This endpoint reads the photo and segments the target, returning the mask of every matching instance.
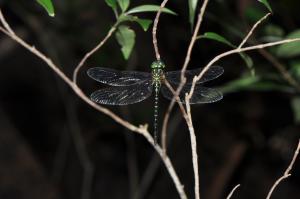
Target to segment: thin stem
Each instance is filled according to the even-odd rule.
[[[177,88],[173,98],[170,103],[166,113],[165,114],[163,124],[162,133],[162,137],[166,137],[166,132],[168,124],[169,116],[175,104],[176,99],[178,96],[183,87],[186,82],[186,79],[184,74],[188,65],[190,61],[191,54],[193,49],[193,47],[197,39],[197,35],[198,35],[203,18],[208,2],[208,0],[204,0],[204,1],[200,9],[200,10],[194,31],[188,48],[184,63],[182,67],[181,76],[181,80],[179,85],[178,88]]]
[[[167,135],[167,124],[171,111],[172,111],[170,106],[169,106],[165,116],[164,118],[162,130],[161,137],[161,143],[162,147],[165,152],[167,151],[167,141],[166,143]],[[177,96],[176,97],[173,102],[174,105],[176,100],[178,104],[184,118],[187,120],[187,114],[183,105],[180,100],[179,96],[175,94],[177,93],[176,92],[171,85],[167,80],[168,79],[164,78],[164,83],[171,92],[172,92],[173,96]],[[171,103],[172,105],[172,102]]]
[[[234,187],[226,198],[226,199],[230,199],[234,193],[240,186],[240,184],[239,184]]]
[[[153,26],[152,31],[152,39],[155,52],[156,60],[160,60],[160,55],[158,47],[157,38],[157,28],[160,16],[163,9],[168,1],[169,0],[164,0],[161,4],[159,9],[156,15]]]
[[[115,31],[119,23],[118,20],[111,28],[107,34],[102,41],[91,50],[87,53],[85,55],[81,60],[77,66],[76,67],[73,73],[73,81],[76,85],[77,83],[77,79],[78,73],[81,68],[85,63],[90,56],[91,56],[103,46],[106,42],[112,35]]]
[[[185,99],[187,104],[186,106],[188,117],[187,123],[190,134],[191,145],[192,155],[192,160],[194,172],[195,183],[194,187],[195,191],[195,198],[199,199],[200,197],[199,171],[198,161],[197,148],[197,143],[195,131],[193,126],[191,110],[189,103],[188,95],[186,93],[186,95]]]
[[[300,149],[300,139],[297,146],[297,147],[295,151],[292,159],[289,165],[281,177],[277,180],[276,181],[273,185],[268,193],[267,197],[266,198],[266,199],[270,199],[275,189],[281,182],[282,181],[292,175],[290,173],[293,168],[294,165],[299,153]]]
[[[258,26],[259,25],[270,15],[272,14],[270,13],[267,14],[259,20],[253,25],[251,29],[246,36],[242,41],[238,47],[238,49],[242,48],[243,46],[248,40],[253,33],[254,31]]]

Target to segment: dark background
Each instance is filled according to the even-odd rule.
[[[41,199],[144,198],[179,198],[174,185],[164,166],[152,148],[143,137],[128,131],[106,116],[96,111],[78,98],[56,74],[37,58],[2,34],[0,38],[0,199]],[[197,137],[200,169],[200,187],[202,198],[213,199],[224,198],[235,185],[240,183],[241,187],[232,198],[264,198],[277,178],[281,176],[291,159],[299,138],[299,127],[295,122],[291,101],[298,94],[282,79],[280,74],[258,51],[250,53],[257,74],[276,74],[279,78],[278,83],[291,89],[293,92],[285,92],[279,89],[266,89],[260,92],[255,89],[246,89],[224,94],[224,99],[218,103],[192,106],[193,119]],[[74,0],[54,1],[57,16],[51,19],[44,10],[33,1],[23,0],[15,1],[0,1],[4,14],[15,31],[23,38],[47,54],[69,77],[82,56],[103,38],[115,20],[112,12],[103,0]],[[152,43],[151,31],[145,32],[136,24],[130,24],[137,34],[136,45],[129,61],[123,59],[119,46],[113,36],[88,62],[79,73],[79,85],[87,95],[101,86],[88,78],[85,71],[90,67],[99,66],[127,70],[151,71],[149,67],[155,58]],[[237,45],[252,23],[254,14],[248,13],[253,9],[257,12],[267,13],[265,7],[256,1],[245,0],[241,1],[221,0],[210,2],[201,32],[216,31]],[[159,48],[168,70],[178,70],[182,66],[191,34],[190,24],[188,22],[188,6],[186,1],[170,1],[166,6],[178,13],[178,16],[162,15],[158,31]],[[168,152],[189,196],[193,198],[193,177],[189,133],[177,107],[173,111],[169,126],[169,141]],[[300,26],[299,10],[300,2],[296,0],[270,1],[274,14],[255,32],[253,43],[265,34],[264,27],[268,24],[274,24],[279,27],[287,34]],[[152,123],[153,118],[153,97],[143,102],[125,107],[108,107],[115,112],[135,124]],[[189,69],[203,66],[216,55],[231,48],[214,41],[202,40],[196,43]],[[217,62],[225,68],[225,74],[211,84],[221,87],[249,72],[240,56],[234,55]],[[300,198],[300,165],[297,161],[292,176],[282,183],[274,193],[272,199]],[[159,4],[160,1],[142,1],[132,0],[132,6],[148,3]],[[167,100],[161,99],[161,120],[168,104]],[[155,15],[147,13],[139,15],[153,19]],[[284,64],[288,63],[288,59],[278,59]]]

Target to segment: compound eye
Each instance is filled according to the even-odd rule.
[[[161,69],[165,68],[165,64],[160,60],[158,60],[154,61],[151,65],[151,68],[154,69]]]

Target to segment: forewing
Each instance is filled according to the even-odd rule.
[[[139,82],[135,84],[129,86],[117,87],[111,87],[98,90],[91,94],[91,100],[95,102],[100,104],[111,105],[124,105],[137,103],[144,100],[150,96],[152,92],[152,83],[149,79],[148,81]]]
[[[212,103],[221,100],[223,97],[222,93],[215,89],[211,88],[203,87],[199,85],[196,85],[191,99],[190,100],[190,104],[195,104]],[[179,96],[182,103],[185,104],[185,93],[189,93],[190,91],[191,86],[189,85],[187,85],[183,87]],[[164,97],[170,100],[173,98],[173,94],[165,85],[163,86],[162,87],[162,93]]]
[[[99,67],[95,67],[94,68],[90,68],[87,72],[88,76],[97,81],[108,85],[115,86],[127,86],[135,84],[141,81],[145,81],[146,80],[151,79],[151,73],[142,72],[134,71],[119,71],[112,69]]]
[[[221,66],[211,66],[209,70],[205,72],[201,79],[196,83],[198,84],[203,83],[214,79],[219,77],[219,76],[223,74],[224,70]],[[181,71],[169,71],[171,72],[166,72],[165,75],[166,79],[172,84],[178,85],[180,82],[181,75]],[[203,68],[200,68],[192,70],[188,70],[185,72],[185,76],[187,80],[186,84],[192,84],[192,83],[194,76],[199,75]]]

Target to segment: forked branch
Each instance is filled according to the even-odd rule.
[[[117,115],[108,109],[97,104],[90,100],[77,85],[75,80],[74,82],[61,71],[59,67],[52,62],[53,61],[40,51],[23,40],[17,35],[15,33],[5,19],[0,8],[0,21],[3,26],[0,26],[0,31],[2,32],[39,58],[49,66],[63,81],[67,83],[67,84],[79,97],[89,105],[98,111],[108,116],[121,125],[130,130],[136,133],[143,135],[146,139],[153,147],[157,152],[161,158],[169,173],[175,185],[181,199],[187,199],[186,192],[185,194],[184,188],[180,181],[172,164],[168,156],[166,156],[164,152],[160,146],[154,143],[153,138],[147,129],[147,125],[136,126],[121,118]],[[86,59],[83,59],[82,63],[86,62],[84,61],[95,51],[91,51],[90,54],[86,55]],[[104,40],[103,44],[107,40],[109,36],[108,35]]]

